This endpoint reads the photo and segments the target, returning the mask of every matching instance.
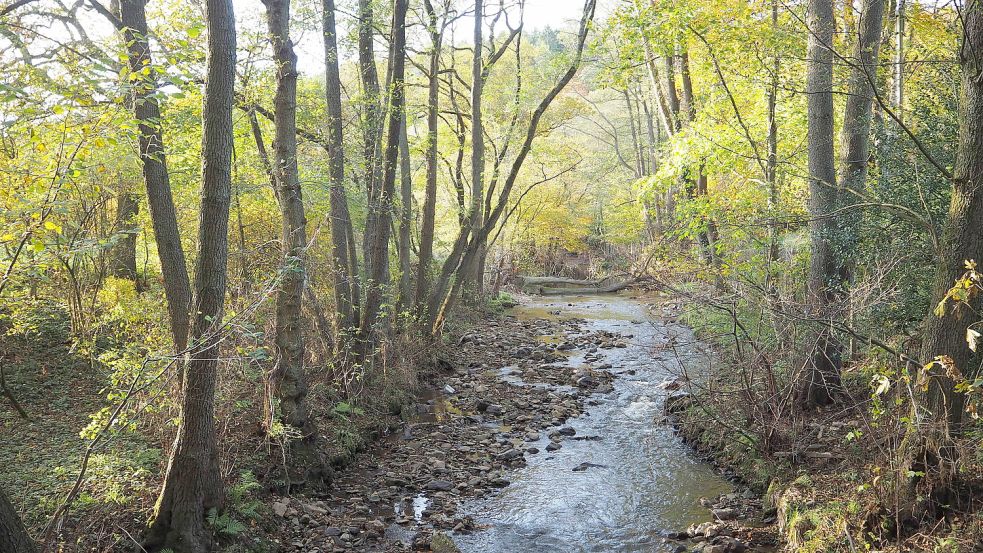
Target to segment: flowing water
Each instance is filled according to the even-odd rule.
[[[580,439],[566,438],[558,451],[526,456],[528,464],[510,475],[512,484],[496,495],[469,503],[464,508],[484,528],[469,535],[455,535],[454,542],[466,553],[559,552],[674,551],[661,536],[661,532],[685,529],[689,524],[711,520],[708,511],[698,503],[701,497],[713,497],[732,490],[731,485],[710,467],[696,458],[666,424],[660,422],[665,391],[658,384],[680,372],[680,362],[690,371],[699,371],[706,358],[688,328],[651,319],[643,302],[619,295],[540,298],[515,309],[518,318],[584,318],[584,332],[609,331],[630,336],[627,348],[600,349],[604,357],[596,363],[610,363],[617,376],[612,392],[592,397],[585,415],[568,421]],[[576,366],[584,362],[582,350],[568,361]],[[549,442],[545,437],[536,445],[542,451]],[[515,385],[526,385],[520,380],[509,380]]]

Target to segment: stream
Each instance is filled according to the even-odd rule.
[[[607,331],[630,337],[625,348],[598,349],[601,359],[592,362],[594,367],[609,363],[614,374],[613,391],[592,396],[585,414],[566,423],[576,430],[576,439],[564,439],[562,449],[527,456],[528,464],[510,474],[511,485],[495,495],[466,503],[463,510],[473,517],[481,530],[466,535],[456,534],[453,541],[463,552],[486,553],[528,551],[586,552],[635,551],[677,551],[662,538],[664,532],[683,530],[691,524],[712,520],[709,512],[698,500],[733,491],[732,485],[701,460],[660,420],[665,392],[659,384],[680,373],[680,362],[691,372],[699,372],[706,356],[687,327],[650,318],[644,302],[623,295],[538,297],[513,310],[518,318],[585,318],[584,332]],[[587,352],[575,349],[567,362],[575,366],[584,365]],[[515,386],[536,385],[523,382],[504,368],[502,377]],[[570,393],[574,390],[540,385],[545,392]],[[545,436],[535,445],[542,451],[550,440]],[[545,341],[563,337],[544,336]],[[672,343],[671,350],[660,347]]]

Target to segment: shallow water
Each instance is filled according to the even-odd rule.
[[[526,456],[528,465],[510,474],[512,484],[494,496],[470,502],[463,508],[484,529],[469,535],[454,535],[454,541],[463,551],[476,553],[555,552],[673,551],[661,536],[661,532],[685,529],[689,524],[711,520],[707,509],[700,506],[699,499],[732,491],[732,486],[705,463],[700,462],[667,425],[659,422],[665,391],[657,386],[665,379],[679,373],[681,362],[690,371],[699,371],[704,357],[688,328],[650,320],[643,302],[620,295],[540,298],[515,309],[518,318],[585,318],[585,332],[605,330],[632,336],[626,348],[601,349],[603,363],[612,363],[614,373],[623,373],[614,382],[614,391],[590,398],[597,401],[581,417],[567,421],[581,439],[565,438],[561,449],[551,453],[544,452],[548,437],[535,444],[542,453]],[[672,342],[675,354],[660,353],[660,346]],[[568,361],[576,365],[584,361],[581,351]],[[571,470],[584,462],[592,464],[585,470]]]

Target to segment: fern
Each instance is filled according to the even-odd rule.
[[[224,535],[230,537],[236,537],[240,535],[246,530],[246,526],[234,518],[227,512],[219,514],[215,508],[209,510],[207,517],[207,521],[209,525],[216,534]]]

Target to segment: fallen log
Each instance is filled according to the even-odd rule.
[[[627,288],[638,281],[625,281],[603,286],[589,286],[572,288],[572,287],[561,288],[543,287],[539,287],[539,294],[550,296],[557,295],[576,295],[613,293]]]
[[[553,287],[553,285],[597,286],[601,285],[605,279],[597,280],[587,280],[548,276],[544,277],[526,276],[520,275],[516,277],[517,284],[521,287],[535,287],[542,286]]]

